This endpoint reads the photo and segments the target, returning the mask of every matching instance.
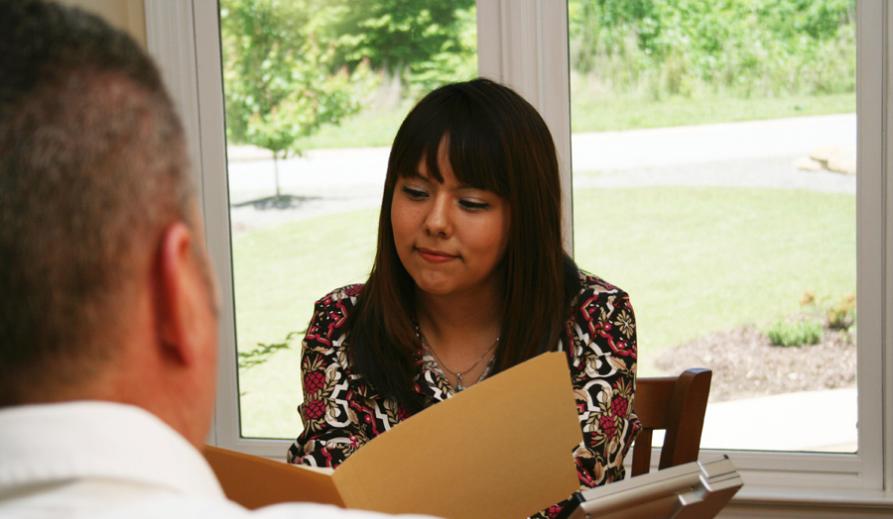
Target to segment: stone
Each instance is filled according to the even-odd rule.
[[[849,175],[856,175],[856,158],[855,149],[838,146],[822,146],[814,149],[809,155],[809,159],[820,165],[822,169],[827,171]],[[815,171],[814,169],[800,168],[811,171]]]
[[[815,172],[824,170],[823,164],[809,157],[803,157],[798,159],[794,162],[794,166],[799,170],[804,171],[810,171]]]
[[[841,155],[833,157],[829,160],[826,167],[829,171],[850,175],[855,175],[857,162],[854,154],[850,154],[842,153]]]

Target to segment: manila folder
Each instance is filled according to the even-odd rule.
[[[276,490],[269,500],[253,498],[250,507],[290,500],[314,501],[391,513],[423,513],[449,518],[500,517],[525,517],[569,497],[579,486],[572,450],[583,440],[564,352],[543,354],[489,378],[405,420],[359,449],[330,476],[319,471],[271,462],[283,470],[244,473],[232,483],[243,486],[247,480],[264,487],[263,479],[271,477],[280,481],[269,485]],[[220,478],[226,494],[236,500],[213,457],[206,455]],[[281,484],[288,478],[287,486],[297,487],[290,495]]]

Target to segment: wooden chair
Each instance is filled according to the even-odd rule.
[[[661,469],[698,460],[700,441],[712,374],[712,370],[701,368],[689,368],[678,376],[643,378],[638,378],[634,409],[643,425],[634,444],[631,477],[648,473],[650,469],[652,446],[652,432],[656,429],[665,429],[665,435],[658,468]]]

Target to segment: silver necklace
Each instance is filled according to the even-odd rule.
[[[483,361],[488,356],[492,353],[500,341],[499,335],[491,346],[469,367],[460,371],[455,371],[446,366],[431,346],[424,335],[421,331],[420,327],[416,326],[416,332],[421,344],[424,349],[432,354],[439,369],[455,377],[457,382],[454,388],[454,392],[460,392],[464,390],[465,386],[463,380],[463,376],[469,373]],[[488,364],[476,382],[482,381],[489,373],[496,357],[492,357]]]

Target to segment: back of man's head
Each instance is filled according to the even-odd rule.
[[[191,221],[192,188],[188,177],[182,128],[154,64],[129,37],[82,11],[31,0],[0,1],[0,147],[0,406],[51,399],[52,392],[86,382],[114,357],[129,324],[121,321],[120,307],[134,277],[151,266],[152,251],[170,222]]]

